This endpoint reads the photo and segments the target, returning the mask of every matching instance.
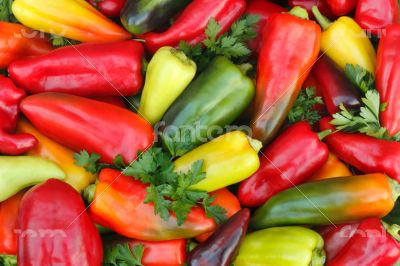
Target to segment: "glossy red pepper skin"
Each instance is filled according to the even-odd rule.
[[[102,244],[99,234],[94,224],[86,212],[84,203],[80,195],[69,185],[61,181],[55,179],[51,179],[43,183],[38,185],[27,192],[21,202],[17,228],[19,229],[18,246],[18,265],[24,266],[39,265],[58,265],[73,266],[77,265],[94,266],[101,265],[103,257]]]
[[[242,205],[254,207],[262,205],[273,196],[280,192],[303,182],[324,165],[328,158],[329,154],[327,146],[319,139],[318,134],[313,132],[310,126],[307,122],[299,122],[287,128],[277,139],[263,149],[260,155],[260,167],[257,172],[240,184],[238,192],[239,199]]]
[[[279,5],[269,1],[265,0],[251,0],[247,2],[247,7],[245,13],[251,15],[258,15],[259,19],[256,30],[257,36],[249,41],[247,42],[248,46],[255,56],[257,56],[261,48],[261,44],[263,37],[263,30],[267,22],[268,18],[277,13],[287,12],[287,10]]]
[[[251,121],[252,137],[261,141],[265,144],[271,141],[276,135],[283,124],[299,93],[303,83],[311,69],[320,49],[320,41],[321,29],[315,22],[299,18],[290,14],[276,14],[269,19],[266,27],[264,28],[262,46],[260,53],[257,70],[257,79],[255,103]]]
[[[381,113],[380,119],[381,119],[382,126],[386,127],[391,135],[397,134],[400,130],[400,74],[400,25],[394,24],[386,27],[386,34],[381,39],[379,43],[378,51],[376,75],[376,85],[381,97],[381,102],[385,102],[388,103],[385,111]]]
[[[360,100],[361,96],[358,89],[353,86],[339,69],[334,65],[333,61],[324,55],[317,60],[312,70],[312,72],[315,76],[318,82],[317,86],[319,91],[321,91],[324,102],[329,113],[332,115],[336,113],[340,110],[339,107],[342,102],[348,109],[354,109],[360,107],[361,102]]]
[[[362,266],[390,266],[395,264],[400,257],[400,245],[391,235],[387,233],[379,218],[370,218],[355,224],[340,225],[338,228],[331,227],[329,231],[322,234],[325,242],[325,246],[328,256],[327,266],[349,266],[353,265]],[[329,255],[329,251],[335,254]]]
[[[385,34],[382,30],[383,30],[388,26],[399,22],[399,5],[398,0],[384,0],[380,1],[372,0],[358,0],[355,16],[355,20],[363,29],[368,31],[376,35],[381,36]]]
[[[358,0],[326,0],[328,6],[333,14],[333,15],[337,16],[337,17],[346,15],[353,11],[356,7]]]
[[[135,41],[132,40],[115,43],[99,44],[83,44],[72,46],[62,47],[48,54],[41,56],[17,61],[11,64],[8,70],[10,76],[16,84],[31,94],[46,92],[60,92],[83,96],[127,96],[137,94],[141,89],[143,81],[141,70],[142,70],[142,58],[144,50],[142,44]]]
[[[90,3],[94,6],[99,9],[100,12],[107,16],[112,17],[119,17],[122,10],[126,2],[126,0],[88,0],[89,4]]]
[[[97,97],[92,97],[92,99],[106,103],[112,104],[119,107],[126,108],[126,105],[122,97],[112,96],[101,96]]]
[[[400,143],[396,142],[378,139],[361,134],[352,134],[337,132],[326,137],[324,140],[328,145],[330,150],[342,160],[355,167],[359,170],[365,173],[384,173],[400,182]],[[331,118],[327,117],[320,120],[320,126],[321,130],[331,129],[334,130],[336,129],[330,124]]]
[[[245,10],[246,4],[246,0],[195,0],[188,5],[169,29],[164,32],[158,33],[152,32],[140,35],[140,38],[144,39],[146,47],[151,53],[155,53],[160,48],[164,46],[177,46],[181,40],[189,42],[191,44],[195,44],[199,43],[205,39],[205,29],[210,19],[213,18],[220,24],[221,28],[220,34],[226,32],[235,21],[242,15]]]
[[[289,0],[288,3],[290,7],[300,6],[301,7],[305,8],[308,12],[310,17],[314,17],[312,12],[312,8],[313,6],[317,6],[321,13],[328,17],[329,18],[334,18],[336,17],[332,12],[326,1],[327,0]]]
[[[0,75],[0,154],[13,155],[20,155],[35,147],[38,143],[37,139],[33,136],[29,134],[23,133],[14,134],[19,113],[19,102],[26,96],[24,91],[16,87],[10,79]]]
[[[118,236],[111,236],[103,238],[106,248],[111,247],[117,244],[123,244],[127,243],[132,248],[139,244],[143,245],[144,249],[142,260],[142,264],[146,266],[179,266],[183,265],[186,260],[186,239],[181,239],[165,241],[147,241],[132,239],[125,238]]]
[[[146,150],[154,142],[154,134],[151,125],[138,115],[125,109],[109,104],[90,99],[72,95],[59,93],[42,93],[27,97],[21,102],[20,107],[22,111],[25,115],[40,132],[59,143],[77,152],[82,150],[86,150],[91,153],[96,153],[100,155],[103,162],[112,163],[113,159],[116,155],[120,154],[127,163],[137,158],[137,152]]]
[[[188,266],[204,266],[208,265],[229,266],[231,265],[237,253],[241,242],[246,234],[250,217],[250,213],[249,209],[242,209],[230,218],[224,225],[220,226],[214,234],[205,242],[197,246],[188,256]]]

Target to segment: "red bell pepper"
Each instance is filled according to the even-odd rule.
[[[25,96],[25,92],[22,90],[16,87],[10,79],[0,75],[0,154],[15,155],[22,154],[35,147],[38,143],[37,139],[33,136],[29,134],[23,133],[14,134],[19,112],[19,108],[18,106],[20,102]]]
[[[126,105],[122,97],[112,96],[101,96],[97,97],[92,97],[92,99],[106,103],[112,104],[119,107],[126,108]]]
[[[361,96],[358,89],[353,86],[339,69],[334,65],[333,61],[324,55],[320,58],[316,62],[312,70],[312,72],[315,76],[318,82],[318,90],[322,92],[323,99],[325,104],[328,111],[331,115],[339,112],[339,108],[340,104],[344,104],[347,108],[351,109],[355,108],[359,108],[361,104],[360,100]]]
[[[301,7],[306,9],[310,17],[313,17],[312,8],[313,6],[317,6],[318,8],[321,12],[322,13],[329,18],[336,18],[336,17],[332,12],[326,1],[327,0],[289,0],[288,3],[290,7],[300,6]]]
[[[33,58],[18,61],[11,64],[8,69],[10,77],[15,81],[17,85],[32,94],[44,92],[61,92],[83,96],[127,96],[137,94],[141,89],[143,81],[141,70],[142,70],[142,58],[144,50],[142,44],[135,41],[132,40],[115,43],[99,44],[82,44],[73,46],[69,46],[58,49],[49,54]]]
[[[273,142],[262,150],[260,157],[260,167],[257,172],[240,184],[238,192],[239,201],[244,205],[253,207],[261,205],[277,193],[299,184],[303,182],[324,165],[328,158],[329,152],[327,147],[319,138],[318,134],[313,132],[309,124],[305,122],[298,122],[288,128]]]
[[[77,152],[84,150],[101,155],[101,160],[104,162],[112,163],[114,157],[120,154],[126,162],[130,162],[136,158],[139,151],[143,151],[152,145],[154,138],[154,134],[151,125],[138,115],[128,110],[113,105],[82,97],[59,93],[42,93],[27,97],[21,102],[20,106],[22,111],[25,115],[40,132],[63,145]]]
[[[251,121],[251,125],[253,137],[260,140],[264,143],[270,142],[276,135],[283,124],[289,112],[296,100],[303,83],[311,69],[320,49],[320,41],[321,29],[315,22],[308,20],[302,19],[291,14],[276,14],[269,19],[263,33],[264,37],[258,63],[257,72],[257,82],[254,109]]]
[[[5,22],[0,22],[0,69],[6,68],[11,63],[17,60],[22,58],[36,56],[45,54],[51,51],[53,48],[49,41],[44,35],[44,34],[26,27],[20,24],[11,23]]]
[[[257,56],[261,48],[261,42],[263,38],[263,30],[270,16],[278,13],[287,12],[286,9],[274,3],[270,2],[266,0],[249,0],[247,6],[245,13],[252,15],[258,15],[259,19],[256,30],[257,36],[249,41],[248,42],[248,46],[253,53],[253,54]]]
[[[398,0],[384,0],[380,1],[372,0],[358,0],[355,16],[356,22],[364,29],[380,37],[386,34],[382,31],[388,26],[399,22],[399,5]]]
[[[346,15],[353,11],[356,7],[358,0],[325,0],[330,9],[333,14],[334,15],[338,17]]]
[[[144,203],[147,185],[130,177],[124,176],[121,172],[111,169],[104,169],[100,172],[99,179],[99,183],[96,184],[92,203],[89,210],[91,216],[96,223],[111,229],[115,232],[123,236],[136,239],[153,241],[178,239],[191,237],[214,230],[216,227],[214,220],[206,217],[205,213],[200,207],[196,207],[188,214],[187,219],[181,226],[177,225],[176,217],[172,213],[168,222],[164,221],[160,216],[154,214],[154,205]]]
[[[51,179],[43,183],[38,185],[27,192],[21,202],[17,225],[19,230],[18,243],[18,265],[22,266],[39,265],[63,265],[67,266],[84,265],[98,266],[102,264],[103,253],[100,236],[94,224],[86,212],[84,203],[80,195],[69,185],[61,181],[55,179]]]
[[[86,0],[94,6],[99,9],[100,12],[107,16],[114,17],[119,17],[122,10],[126,2],[126,0]]]
[[[379,42],[376,74],[376,85],[381,97],[381,101],[387,103],[387,107],[385,111],[381,113],[380,119],[383,127],[386,127],[391,135],[397,134],[400,130],[400,74],[400,25],[395,25],[395,24],[386,28],[386,33]]]
[[[242,15],[245,10],[246,4],[246,0],[195,0],[187,6],[174,23],[167,31],[159,33],[152,32],[141,35],[140,38],[144,39],[146,47],[151,53],[155,53],[160,48],[164,46],[177,46],[180,41],[186,41],[191,44],[195,44],[199,43],[205,39],[205,29],[210,19],[213,18],[218,22],[221,27],[220,35],[227,31],[234,22]]]
[[[400,143],[386,140],[378,139],[361,134],[349,134],[341,132],[337,132],[326,137],[324,140],[328,145],[331,151],[342,160],[355,167],[359,170],[366,173],[384,173],[400,182]],[[321,130],[331,129],[334,130],[336,129],[330,124],[331,118],[327,117],[320,120],[320,126]]]
[[[0,203],[0,254],[17,255],[17,243],[18,237],[15,231],[18,214],[20,203],[25,192],[21,192],[6,200]]]
[[[348,266],[352,265],[363,266],[387,266],[394,265],[400,257],[400,245],[384,228],[379,218],[370,218],[355,224],[348,224],[336,226],[331,226],[323,231],[321,235],[323,236],[328,257],[327,266]]]

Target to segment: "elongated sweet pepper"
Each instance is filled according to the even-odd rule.
[[[147,67],[145,86],[142,93],[140,105],[138,113],[144,117],[151,123],[154,124],[160,121],[167,110],[189,84],[195,76],[197,67],[195,63],[186,56],[183,52],[171,47],[162,47],[155,53]]]
[[[143,34],[151,31],[156,30],[168,23],[170,19],[192,1],[188,0],[140,0],[138,1],[127,1],[127,3],[123,9],[121,15],[121,21],[124,26],[127,30],[133,34]]]
[[[289,14],[277,14],[270,18],[263,32],[264,40],[263,38],[257,69],[257,82],[255,102],[251,123],[253,137],[260,140],[264,143],[270,142],[276,135],[283,124],[299,93],[302,85],[308,74],[319,52],[321,31],[315,22]],[[296,8],[291,11],[294,14],[304,15],[304,18],[308,17],[306,11],[300,8]],[[303,36],[308,36],[304,40]]]
[[[381,1],[367,0],[358,0],[357,8],[355,15],[355,20],[363,29],[381,37],[385,35],[384,29],[388,26],[399,22],[399,2],[396,0],[385,0]]]
[[[224,225],[220,226],[212,236],[205,242],[199,245],[193,250],[191,252],[188,257],[188,266],[194,266],[214,265],[223,266],[230,266],[235,258],[241,243],[246,234],[250,217],[250,213],[249,209],[242,209],[230,218]]]
[[[321,236],[316,232],[306,228],[294,227],[279,227],[266,229],[248,234],[244,239],[239,251],[239,253],[234,263],[235,266],[271,265],[278,266],[323,266],[325,261],[325,253],[323,249],[324,242]]]
[[[208,66],[189,86],[178,98],[169,109],[162,120],[163,131],[162,138],[164,144],[173,156],[180,156],[212,138],[221,134],[225,131],[225,127],[235,121],[251,102],[254,96],[254,85],[251,79],[229,60],[224,57],[216,57]],[[184,142],[183,147],[176,146],[176,138],[180,143]]]
[[[337,132],[325,138],[324,140],[328,145],[331,151],[337,155],[340,159],[349,164],[366,173],[384,173],[400,182],[400,143],[398,142],[377,139],[363,134],[350,134],[341,132]],[[331,119],[328,117],[322,119],[320,122],[320,126],[321,130],[331,129],[334,130],[336,129],[329,123]]]
[[[0,69],[6,68],[9,64],[19,59],[29,57],[41,55],[50,52],[53,48],[48,39],[39,32],[28,28],[20,24],[4,22],[0,22],[0,27],[1,31],[0,36]]]
[[[203,210],[198,207],[192,209],[183,225],[178,226],[175,215],[172,214],[168,222],[164,221],[160,216],[154,214],[154,205],[143,203],[147,193],[146,188],[147,186],[131,177],[124,176],[121,172],[111,169],[103,169],[100,173],[99,178],[99,182],[95,187],[94,197],[89,209],[90,215],[96,223],[111,229],[115,232],[126,237],[144,240],[156,241],[161,240],[169,240],[185,238],[190,238],[200,234],[212,231],[216,226],[215,222],[211,219],[207,218]],[[139,217],[133,220],[132,217]]]
[[[336,17],[332,12],[326,1],[327,0],[289,0],[288,3],[290,7],[294,7],[299,6],[306,9],[311,17],[313,17],[312,8],[313,6],[317,6],[320,11],[328,17],[330,18],[334,18]]]
[[[98,8],[101,13],[107,16],[114,17],[119,17],[123,8],[124,8],[125,4],[128,0],[86,0],[90,3],[95,7]]]
[[[26,96],[24,91],[16,87],[10,79],[0,75],[0,154],[13,155],[23,154],[37,145],[37,139],[31,135],[24,133],[14,134],[19,113],[19,108],[18,106],[21,100]]]
[[[187,243],[185,239],[181,239],[165,241],[148,241],[124,238],[119,236],[108,236],[103,238],[103,242],[105,246],[105,259],[102,263],[115,263],[115,261],[112,261],[112,255],[108,256],[108,251],[112,251],[118,244],[128,244],[131,249],[138,245],[142,245],[144,249],[142,260],[142,264],[146,266],[179,266],[183,265],[186,260],[186,245]]]
[[[14,15],[21,23],[30,28],[84,42],[94,42],[101,43],[125,40],[130,38],[130,34],[122,28],[108,19],[87,2],[83,0],[60,0],[56,1],[48,0],[15,0],[12,6],[12,10]]]
[[[18,132],[26,133],[31,134],[37,138],[39,142],[38,146],[28,152],[27,155],[35,156],[39,156],[43,158],[48,159],[58,164],[58,165],[64,172],[66,176],[64,182],[69,184],[76,189],[80,193],[91,183],[95,182],[95,175],[88,172],[82,167],[75,165],[73,158],[73,151],[55,142],[42,134],[36,129],[28,122],[24,120],[20,120],[18,123]]]
[[[246,2],[245,0],[194,0],[183,11],[169,29],[160,33],[150,32],[140,36],[145,40],[145,44],[148,50],[153,53],[163,46],[177,46],[180,41],[186,41],[192,44],[198,44],[206,38],[204,32],[210,19],[213,18],[218,22],[221,27],[219,34],[226,32],[230,27],[242,14],[245,10]]]
[[[332,226],[327,230],[324,231],[322,235],[325,241],[325,246],[328,256],[327,266],[348,266],[352,265],[367,266],[373,265],[382,266],[395,265],[400,256],[400,245],[393,236],[390,235],[382,224],[379,218],[371,218],[361,221],[360,223],[343,225],[336,228]],[[329,252],[333,253],[330,256]]]
[[[12,255],[17,255],[17,241],[18,237],[15,233],[17,218],[18,216],[20,203],[25,192],[20,192],[12,197],[0,203],[0,256],[5,254]]]
[[[310,125],[306,122],[299,122],[287,128],[275,141],[274,141],[260,152],[260,168],[250,177],[242,182],[239,187],[238,196],[241,203],[246,206],[260,206],[277,193],[306,181],[314,173],[324,165],[328,158],[329,152],[327,146],[319,138],[318,134],[313,132]]]
[[[376,53],[371,42],[366,34],[356,22],[352,18],[344,16],[333,22],[330,21],[320,13],[317,7],[313,7],[313,11],[314,15],[324,31],[323,32],[321,38],[321,50],[338,65],[341,69],[345,68],[346,64],[350,64],[355,66],[358,65],[372,73],[375,73],[376,59]]]
[[[225,134],[195,149],[174,161],[175,169],[176,172],[184,172],[188,171],[193,163],[200,160],[204,161],[203,171],[207,173],[205,178],[191,187],[195,189],[211,192],[239,182],[247,178],[257,171],[260,165],[258,156],[258,152],[261,147],[260,142],[250,138],[244,133],[240,131],[234,131]]]
[[[335,177],[350,176],[352,175],[352,173],[345,164],[338,159],[336,155],[330,152],[329,155],[328,159],[324,165],[316,172],[314,173],[310,179],[311,180],[315,180],[326,179]]]
[[[361,104],[361,96],[358,88],[357,88],[350,83],[341,70],[336,67],[331,59],[324,55],[318,59],[313,67],[312,72],[316,78],[318,90],[321,91],[322,95],[326,108],[331,116],[339,111],[339,107],[342,103],[346,108],[351,109],[359,108]]]
[[[400,80],[400,49],[399,45],[400,39],[400,25],[392,25],[386,28],[386,34],[380,39],[378,50],[378,60],[376,74],[376,85],[381,97],[381,101],[387,103],[387,106],[385,111],[381,113],[380,119],[382,123],[382,126],[386,127],[391,135],[397,134],[400,130],[400,116],[399,112],[400,104],[399,98],[400,96],[400,86],[399,88]]]
[[[28,191],[21,202],[17,225],[19,231],[18,242],[18,265],[24,266],[35,265],[89,265],[98,266],[102,265],[103,252],[100,236],[95,226],[86,212],[84,203],[80,195],[70,185],[55,179],[50,179]]]
[[[134,113],[122,108],[109,104],[77,96],[59,93],[42,93],[27,97],[22,101],[20,106],[23,113],[41,133],[76,152],[86,150],[91,153],[96,153],[100,155],[103,162],[112,163],[114,157],[120,154],[126,162],[130,162],[136,158],[138,151],[143,151],[152,145],[154,138],[153,128],[143,119]]]
[[[266,24],[268,19],[273,15],[279,13],[286,12],[287,10],[279,5],[269,1],[263,0],[252,0],[248,1],[245,13],[252,15],[258,15],[259,19],[256,30],[257,35],[255,38],[248,41],[248,46],[254,55],[258,56],[260,50],[263,37],[263,30]]]
[[[55,178],[63,180],[65,176],[64,172],[53,162],[40,157],[28,156],[0,156],[0,202],[5,200],[14,195],[23,189],[42,182],[51,178]]]
[[[73,46],[69,46],[58,49],[49,54],[38,57],[18,61],[11,64],[8,70],[10,76],[16,84],[27,91],[32,94],[44,92],[61,92],[83,96],[127,96],[136,94],[141,90],[142,84],[142,57],[144,50],[142,44],[135,41],[131,40],[122,42],[103,44],[82,44]]]
[[[350,13],[355,9],[357,4],[358,0],[325,0],[329,8],[334,15],[337,16],[337,17],[346,15]]]
[[[364,219],[370,217],[383,217],[389,213],[392,209],[396,200],[400,193],[399,184],[394,180],[382,174],[371,174],[367,175],[346,177],[340,177],[316,181],[300,185],[295,188],[288,189],[274,196],[256,211],[251,221],[251,227],[255,229],[259,229],[276,226],[291,225],[324,225],[350,222]]]

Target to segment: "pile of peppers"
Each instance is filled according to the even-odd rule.
[[[0,266],[127,266],[400,266],[400,124],[400,4],[397,0],[58,0],[0,0]]]

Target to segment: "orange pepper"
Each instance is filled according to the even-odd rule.
[[[344,163],[338,159],[336,155],[332,153],[330,153],[327,162],[309,179],[312,180],[318,180],[331,178],[338,177],[348,176],[352,176],[352,173]]]

